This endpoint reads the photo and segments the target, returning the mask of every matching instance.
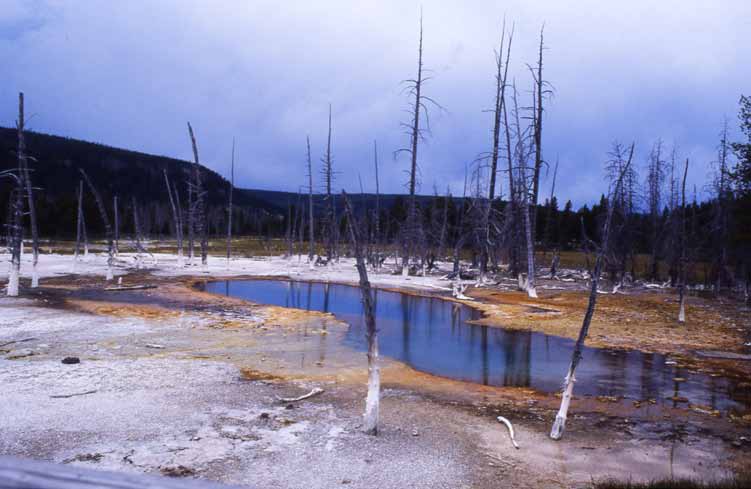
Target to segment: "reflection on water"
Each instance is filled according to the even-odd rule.
[[[475,309],[446,300],[413,296],[376,289],[376,310],[380,350],[382,354],[404,362],[418,370],[446,377],[488,385],[530,387],[547,393],[559,390],[570,360],[574,340],[527,331],[508,330],[467,323],[482,316]],[[733,408],[743,408],[751,403],[748,392],[744,392],[729,379],[694,373],[665,364],[666,356],[632,351],[585,348],[583,361],[577,370],[576,393],[580,395],[621,396],[631,399],[654,399],[660,404],[681,406],[688,402],[707,406],[724,411]],[[266,280],[207,282],[206,291],[234,296],[260,303],[333,313],[338,318],[351,324],[344,340],[348,345],[364,351],[366,347],[359,288],[344,285]]]

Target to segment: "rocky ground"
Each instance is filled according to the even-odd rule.
[[[104,469],[203,478],[258,487],[587,487],[592,481],[608,477],[642,479],[673,476],[716,478],[742,467],[751,450],[751,432],[744,422],[682,410],[642,411],[584,399],[575,403],[565,439],[554,443],[547,436],[558,399],[528,390],[484,387],[433,377],[384,358],[381,431],[377,437],[362,435],[359,428],[365,393],[365,358],[336,342],[347,326],[322,314],[291,311],[197,292],[189,286],[200,277],[271,275],[352,283],[356,276],[350,262],[311,271],[306,264],[280,259],[234,260],[228,271],[225,260],[212,259],[209,267],[178,268],[173,256],[159,255],[151,270],[134,270],[132,258],[124,254],[117,269],[125,285],[150,284],[154,289],[104,293],[104,258],[95,255],[76,266],[77,275],[71,275],[71,256],[42,256],[42,288],[22,290],[22,299],[0,298],[0,384],[5,388],[0,406],[0,453]],[[697,335],[676,336],[670,348],[704,348],[741,354],[749,316],[740,308],[726,308],[717,312],[706,306],[723,338],[701,343]],[[495,286],[472,291],[491,321],[509,320],[526,299]],[[375,285],[420,293],[446,293],[449,284],[439,276],[405,278],[384,273],[371,277]],[[579,307],[574,291],[554,309],[564,324],[573,323]],[[620,332],[592,327],[607,340],[621,345],[624,338],[637,337],[633,328]],[[506,428],[494,419],[500,414],[512,420],[521,449],[512,448]],[[632,307],[650,317],[659,315],[644,305],[657,301],[637,296]],[[299,402],[282,402],[278,398],[299,396],[318,386],[324,393]],[[535,307],[552,308],[556,302],[543,287]],[[744,359],[726,364],[728,370],[744,372]],[[604,318],[618,314],[606,301]],[[327,343],[326,358],[319,357],[323,338]],[[520,310],[516,324],[530,322]],[[61,363],[65,357],[77,357],[80,363]],[[649,319],[653,330],[668,329]]]

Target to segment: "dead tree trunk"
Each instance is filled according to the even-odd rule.
[[[197,145],[192,126],[188,122],[188,127],[194,159],[193,172],[193,185],[195,193],[195,200],[194,202],[195,210],[194,214],[195,218],[195,226],[200,235],[201,257],[201,261],[204,268],[208,263],[208,241],[205,202],[205,192],[203,188],[199,157]]]
[[[409,94],[415,98],[411,107],[412,119],[410,123],[402,125],[408,129],[410,137],[410,147],[398,150],[397,153],[404,151],[410,154],[410,176],[408,185],[409,191],[407,215],[402,234],[402,254],[402,274],[406,277],[409,273],[409,262],[415,246],[421,241],[421,217],[417,207],[416,192],[418,169],[418,142],[423,136],[423,131],[420,124],[421,113],[427,110],[425,103],[430,102],[437,105],[431,98],[425,96],[422,92],[425,79],[423,75],[423,24],[422,12],[420,18],[417,79],[405,80],[409,87]]]
[[[678,321],[685,324],[685,299],[686,277],[686,200],[685,193],[686,181],[689,163],[689,159],[686,159],[682,183],[681,198],[681,219],[680,242],[679,277],[679,310]]]
[[[76,241],[74,252],[74,268],[79,257],[81,249],[81,243],[83,228],[83,210],[82,206],[83,192],[83,181],[80,179],[77,194],[78,199],[77,212]]]
[[[554,217],[554,210],[553,203],[555,196],[555,187],[558,165],[558,159],[556,159],[556,164],[555,164],[550,196],[548,203],[548,209],[543,238],[543,254],[547,253],[549,245],[550,237],[552,233],[552,224]]]
[[[189,176],[187,187],[188,198],[187,207],[188,214],[187,219],[188,241],[188,264],[192,266],[195,253],[195,212],[193,194],[193,187]]]
[[[23,207],[24,186],[21,168],[17,168],[16,172],[9,170],[0,172],[0,177],[5,177],[13,179],[15,183],[15,187],[11,192],[9,207],[8,235],[11,258],[11,264],[7,289],[7,295],[11,297],[16,297],[19,293],[19,286],[21,262],[21,252],[23,237]]]
[[[540,32],[540,39],[538,57],[537,73],[533,74],[535,85],[535,94],[534,135],[535,157],[531,203],[531,208],[532,234],[534,239],[536,235],[537,206],[538,200],[540,175],[543,162],[542,151],[542,129],[543,101],[544,87],[545,83],[542,77],[543,66],[544,32],[544,24]]]
[[[113,230],[102,199],[99,193],[83,169],[79,169],[86,183],[95,199],[102,220],[105,227],[105,232],[108,245],[108,256],[107,265],[106,280],[112,280],[113,276],[114,249]]]
[[[235,141],[233,137],[231,164],[231,170],[227,213],[228,211],[227,234],[227,263],[228,269],[231,258],[231,252],[233,217],[233,200],[234,178],[235,148]]]
[[[329,104],[328,127],[328,131],[326,151],[322,160],[323,165],[322,172],[324,181],[326,208],[325,226],[327,263],[332,263],[337,254],[338,230],[334,195],[332,192],[332,186],[334,177],[332,151],[332,117],[331,104]]]
[[[380,201],[379,172],[377,142],[378,141],[374,140],[374,157],[375,179],[376,200],[375,204],[374,227],[374,243],[373,243],[375,250],[375,266],[376,271],[380,267],[381,261],[380,253],[381,235],[381,218]]]
[[[179,230],[179,239],[178,246],[179,260],[179,265],[182,266],[184,265],[183,259],[184,251],[184,220],[182,212],[182,208],[177,185],[176,183],[173,183],[173,189],[176,208],[176,219],[177,227]]]
[[[114,218],[114,239],[113,241],[114,253],[116,256],[119,252],[120,226],[119,217],[118,201],[118,197],[119,196],[115,195],[113,204]],[[84,234],[85,232],[85,224],[84,226]],[[87,249],[88,251],[88,244]]]
[[[516,153],[520,177],[521,190],[522,194],[521,205],[522,216],[524,221],[524,229],[526,241],[527,261],[527,271],[526,290],[530,298],[537,298],[535,279],[534,240],[533,232],[532,213],[530,202],[530,193],[529,184],[527,180],[526,167],[528,159],[525,138],[521,128],[517,97],[515,86],[513,90],[516,139]]]
[[[569,369],[564,381],[561,405],[550,434],[551,439],[557,440],[561,438],[564,432],[568,409],[571,401],[575,379],[575,371],[582,357],[582,350],[595,309],[598,292],[598,285],[604,259],[607,253],[610,230],[615,206],[611,197],[618,194],[624,176],[632,161],[634,145],[632,144],[628,160],[608,200],[607,218],[604,225],[601,244],[597,253],[592,278],[588,305],[578,337],[575,344]]]
[[[137,254],[136,262],[137,264],[137,268],[140,268],[142,259],[141,255],[148,253],[144,244],[144,239],[138,213],[137,203],[135,197],[132,197],[132,207],[134,231],[134,241]]]
[[[19,111],[17,125],[18,142],[17,155],[20,169],[22,170],[22,178],[24,182],[26,195],[28,203],[28,208],[30,228],[32,240],[32,273],[31,288],[38,288],[39,279],[37,270],[39,254],[39,240],[36,211],[33,193],[33,189],[26,151],[24,132],[25,128],[24,109],[24,97],[23,93],[19,93]]]
[[[313,183],[312,161],[311,157],[310,140],[308,136],[306,139],[307,149],[308,188],[308,214],[309,248],[308,259],[310,268],[312,269],[314,265],[315,251],[314,219]]]
[[[173,217],[174,229],[177,247],[177,261],[178,267],[183,267],[183,251],[182,228],[177,206],[175,202],[175,198],[173,196],[166,169],[164,171],[165,182]]]
[[[354,250],[359,279],[366,325],[366,336],[368,344],[368,389],[364,419],[364,430],[367,434],[376,435],[378,430],[378,425],[380,394],[380,371],[378,363],[379,352],[375,314],[375,304],[367,273],[367,269],[362,249],[362,241],[360,237],[360,232],[345,191],[342,193],[347,221]]]

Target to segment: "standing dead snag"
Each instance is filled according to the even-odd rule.
[[[227,267],[229,268],[231,257],[232,224],[233,214],[233,199],[234,177],[235,148],[235,141],[233,137],[232,147],[231,166],[230,181],[227,213],[228,211],[227,236]]]
[[[368,389],[364,419],[364,431],[369,434],[376,435],[378,423],[380,395],[380,372],[378,364],[379,353],[375,315],[375,304],[367,273],[367,269],[363,253],[359,229],[346,192],[342,192],[348,226],[356,260],[356,265],[360,280],[360,287],[366,324],[366,334],[368,345]]]
[[[681,220],[679,260],[679,311],[678,320],[681,324],[685,322],[685,298],[686,276],[686,215],[686,202],[685,193],[686,181],[689,163],[689,159],[686,159],[682,183],[681,198]]]
[[[24,109],[24,94],[19,92],[19,111],[17,124],[18,142],[17,154],[20,172],[22,172],[20,176],[24,182],[26,195],[28,203],[28,208],[32,245],[33,258],[32,263],[32,275],[31,288],[37,288],[39,279],[37,269],[39,253],[39,240],[36,211],[30,174],[26,152],[24,133],[25,128]]]
[[[177,190],[175,187],[175,198],[173,196],[166,169],[165,168],[164,173],[165,182],[169,200],[172,209],[174,228],[175,236],[177,243],[177,255],[178,253],[177,263],[179,267],[183,267],[183,246],[182,225],[178,209],[178,205],[176,205],[175,200],[177,197]]]
[[[105,232],[108,245],[108,255],[106,280],[112,280],[113,276],[114,249],[113,242],[113,231],[102,198],[83,169],[79,168],[79,170],[96,201],[99,212],[105,228]]]
[[[83,236],[85,236],[85,226],[83,218],[83,209],[82,205],[83,195],[83,181],[80,179],[77,194],[78,199],[77,212],[76,241],[74,251],[74,260],[73,267],[77,263],[81,248],[81,241]],[[87,244],[84,245],[88,248]]]
[[[534,135],[535,157],[532,194],[532,215],[531,217],[533,230],[532,234],[534,239],[536,224],[540,174],[543,162],[542,151],[542,127],[543,105],[543,95],[547,92],[543,89],[546,84],[542,78],[543,66],[544,34],[544,23],[540,31],[540,41],[539,45],[537,71],[531,70],[533,75],[535,85],[534,120]]]
[[[530,298],[537,298],[535,278],[534,243],[533,216],[530,203],[530,195],[529,184],[527,179],[526,168],[529,156],[525,135],[521,127],[516,88],[514,85],[513,90],[514,114],[516,138],[516,156],[518,163],[519,177],[521,188],[522,198],[520,203],[524,221],[525,237],[527,253],[527,263],[528,273],[526,283],[526,290]]]
[[[331,104],[329,104],[328,129],[328,133],[326,151],[322,160],[323,166],[321,171],[324,181],[326,206],[325,217],[325,224],[326,242],[325,240],[327,259],[327,263],[332,263],[337,254],[338,232],[338,222],[336,216],[335,196],[332,192],[332,185],[334,177],[333,162],[331,145],[332,141],[332,123]]]
[[[194,225],[200,236],[201,256],[202,265],[207,267],[208,239],[207,233],[208,229],[206,218],[205,199],[206,193],[203,188],[197,144],[192,127],[188,121],[188,127],[194,159],[192,178],[192,185],[195,196],[193,204],[195,208],[194,217]]]
[[[119,221],[118,198],[116,194],[113,199],[114,225],[114,244],[113,242],[114,249],[114,253],[116,256],[119,252],[119,234],[120,228]],[[84,235],[85,233],[85,224],[84,226]],[[88,247],[86,253],[88,255]]]
[[[421,12],[419,31],[418,64],[417,78],[404,80],[407,85],[409,95],[415,97],[410,109],[412,120],[408,123],[401,124],[406,130],[410,138],[410,147],[397,150],[395,155],[401,152],[408,152],[411,158],[408,183],[409,193],[407,215],[402,234],[403,250],[402,273],[405,277],[409,272],[409,263],[414,247],[422,242],[422,224],[421,214],[417,208],[416,191],[418,180],[418,142],[424,139],[425,130],[420,127],[421,113],[426,117],[426,130],[430,130],[426,103],[429,102],[440,109],[440,106],[432,99],[423,94],[423,84],[431,78],[423,75],[423,21]]]
[[[635,144],[632,144],[627,162],[616,183],[615,187],[612,191],[608,200],[606,220],[603,229],[602,241],[598,250],[592,275],[589,302],[577,340],[575,344],[569,369],[564,381],[561,405],[549,436],[556,441],[561,438],[565,429],[568,409],[571,401],[575,379],[575,371],[582,357],[582,350],[595,309],[598,292],[598,285],[605,255],[607,255],[609,235],[615,207],[613,197],[619,193],[623,178],[631,164]]]
[[[306,136],[307,152],[308,188],[308,214],[309,248],[308,259],[310,268],[312,269],[314,265],[315,250],[314,229],[314,217],[313,194],[313,180],[312,165],[310,143],[310,138]]]
[[[21,252],[23,236],[23,201],[24,187],[21,169],[20,168],[16,170],[18,174],[11,170],[0,171],[0,178],[6,177],[14,180],[15,188],[11,191],[11,195],[9,207],[9,219],[6,225],[8,229],[8,239],[11,257],[11,264],[7,289],[7,295],[11,297],[19,296],[19,283],[21,260]]]

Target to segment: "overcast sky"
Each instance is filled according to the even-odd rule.
[[[240,157],[235,179],[240,187],[296,191],[305,181],[305,136],[310,134],[315,164],[319,163],[325,144],[328,103],[333,105],[333,149],[338,176],[337,186],[358,191],[358,171],[367,191],[373,191],[372,141],[377,138],[381,152],[382,191],[404,192],[408,157],[393,158],[392,152],[409,142],[398,126],[408,102],[399,81],[415,76],[420,2],[397,0],[360,1],[172,0],[89,1],[85,0],[0,0],[0,124],[10,126],[15,118],[17,92],[25,91],[33,130],[185,159],[191,158],[185,121],[192,121],[204,165],[228,175],[232,137],[236,137]],[[747,0],[708,1],[688,0],[579,1],[539,0],[484,1],[424,1],[424,64],[435,72],[424,91],[447,109],[432,114],[432,136],[420,150],[421,193],[431,193],[434,185],[461,194],[464,166],[491,147],[491,108],[494,91],[494,56],[504,15],[516,27],[511,70],[525,98],[532,82],[525,63],[534,64],[540,27],[545,22],[545,76],[556,92],[545,108],[544,157],[549,161],[561,160],[556,194],[578,205],[596,200],[605,189],[602,167],[613,139],[637,143],[637,162],[641,168],[652,143],[659,136],[692,161],[690,182],[703,187],[725,116],[736,134],[737,101],[741,93],[751,94],[751,3]],[[542,183],[542,195],[549,193],[550,177]]]

